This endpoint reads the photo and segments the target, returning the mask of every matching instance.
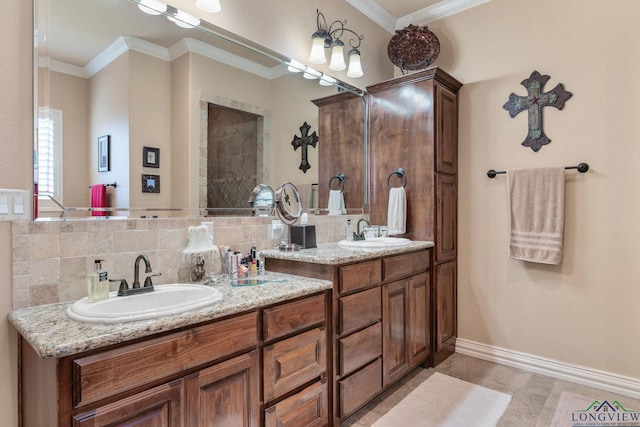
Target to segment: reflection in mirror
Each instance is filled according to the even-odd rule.
[[[270,216],[273,212],[275,197],[273,190],[270,186],[263,184],[258,184],[253,190],[249,199],[249,204],[253,206],[255,216]]]
[[[259,183],[295,182],[305,195],[303,208],[324,207],[326,200],[314,205],[309,200],[317,200],[318,170],[318,150],[310,150],[308,159],[313,168],[303,174],[289,142],[305,120],[317,128],[317,107],[309,101],[338,93],[335,86],[326,87],[302,78],[300,73],[290,73],[281,61],[286,58],[267,49],[258,50],[248,41],[227,40],[214,34],[215,27],[203,21],[201,29],[180,28],[163,16],[153,16],[140,12],[134,0],[36,0],[39,67],[34,92],[42,112],[38,118],[39,136],[34,175],[42,194],[55,200],[41,200],[41,217],[51,210],[59,212],[56,201],[78,215],[90,215],[90,185],[118,182],[118,188],[108,188],[106,200],[112,216],[121,216],[152,209],[167,212],[186,210],[202,214],[251,215],[253,210],[246,205],[246,194]],[[110,169],[101,173],[98,169],[98,138],[105,135],[110,139]],[[161,176],[161,192],[142,192],[140,184],[142,174]],[[143,147],[152,147],[162,160],[151,167],[143,163]],[[45,148],[53,152],[52,167],[43,167]],[[224,198],[235,199],[234,205],[219,205]],[[249,126],[243,120],[229,117],[235,115],[250,119]]]

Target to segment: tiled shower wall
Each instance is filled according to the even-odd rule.
[[[207,222],[214,222],[214,243],[219,246],[224,245],[247,254],[253,245],[259,250],[271,248],[278,243],[278,239],[270,239],[272,217],[244,217],[206,218],[121,219],[97,219],[42,222],[16,221],[12,223],[13,269],[13,309],[76,300],[86,296],[86,274],[93,270],[94,259],[103,259],[103,268],[107,270],[111,279],[125,278],[130,285],[133,281],[134,261],[139,254],[146,254],[149,258],[154,272],[162,272],[161,276],[154,278],[154,284],[188,282],[192,266],[182,261],[182,252],[187,244],[188,227]],[[310,215],[309,224],[315,224],[318,243],[338,241],[344,237],[344,227],[347,219],[358,220],[359,215],[329,216]],[[112,283],[111,290],[117,289],[117,283]],[[144,266],[140,275],[144,280]]]

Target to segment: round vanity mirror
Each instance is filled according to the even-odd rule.
[[[275,195],[273,190],[270,186],[263,184],[259,184],[254,188],[248,201],[252,206],[254,210],[254,214],[257,216],[270,216],[273,211],[275,203]]]
[[[297,219],[301,216],[302,210],[302,205],[299,192],[295,185],[289,182],[285,182],[276,190],[275,195],[276,210],[282,221],[290,226],[295,223]],[[279,249],[283,251],[296,251],[300,249],[300,245],[293,243],[288,243],[283,241],[278,246]],[[289,236],[292,234],[289,226]]]

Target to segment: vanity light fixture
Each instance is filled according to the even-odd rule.
[[[303,76],[304,78],[309,79],[316,79],[321,77],[322,73],[310,67],[306,66]]]
[[[167,16],[168,19],[173,22],[180,27],[189,29],[196,27],[200,24],[200,20],[194,16],[190,14],[179,9],[175,9],[175,11]]]
[[[297,73],[300,72],[304,71],[306,68],[306,66],[300,62],[294,59],[290,59],[287,63],[287,68],[289,72]]]
[[[345,32],[351,33],[356,36],[348,41],[351,47],[348,53],[349,65],[347,76],[354,78],[359,77],[363,75],[360,59],[360,52],[358,49],[364,36],[358,34],[345,26],[347,21],[343,21],[335,20],[328,26],[325,18],[323,14],[317,10],[317,30],[312,35],[312,47],[308,61],[315,64],[322,64],[326,63],[325,48],[331,48],[331,58],[329,66],[330,70],[340,71],[347,68],[344,57],[344,43],[341,39]]]
[[[328,86],[335,85],[337,82],[338,81],[334,78],[330,76],[326,75],[323,74],[320,78],[319,84],[323,86]]]
[[[219,0],[197,0],[196,2],[196,6],[200,9],[206,12],[212,13],[216,13],[221,11],[221,7],[220,2]]]
[[[148,14],[153,15],[159,15],[165,12],[168,6],[163,2],[159,0],[139,0],[138,6],[141,11]]]

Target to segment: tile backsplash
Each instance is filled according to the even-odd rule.
[[[130,285],[133,281],[134,261],[139,254],[146,254],[149,258],[154,272],[162,272],[161,276],[154,278],[156,284],[188,282],[192,266],[182,261],[182,252],[187,244],[188,227],[208,222],[214,222],[214,243],[219,246],[225,245],[238,252],[248,253],[253,245],[259,250],[272,248],[279,240],[270,238],[273,217],[200,217],[194,218],[122,219],[100,219],[41,222],[18,221],[12,222],[13,272],[13,309],[76,300],[86,296],[86,274],[93,270],[94,259],[103,259],[102,268],[108,271],[110,279],[125,278]],[[318,244],[343,239],[346,219],[356,222],[360,215],[329,216],[323,215],[310,215],[309,224],[315,224]],[[117,283],[111,283],[111,290],[117,289]]]

